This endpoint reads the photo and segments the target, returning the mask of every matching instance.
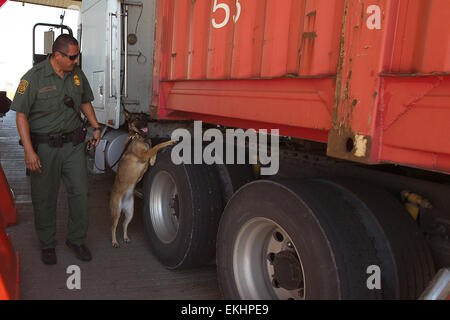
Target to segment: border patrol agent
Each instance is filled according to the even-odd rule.
[[[68,232],[66,244],[80,260],[88,261],[92,259],[90,251],[84,244],[88,228],[89,218],[88,181],[84,149],[86,130],[82,124],[80,110],[94,128],[94,139],[90,141],[92,146],[98,146],[100,139],[100,128],[91,103],[94,99],[92,91],[84,73],[77,65],[79,54],[78,40],[67,34],[63,34],[56,39],[51,56],[41,63],[35,66],[23,76],[10,109],[17,111],[16,122],[24,150],[27,169],[31,171],[31,189],[35,220],[35,226],[42,250],[41,260],[46,264],[56,264],[55,240],[56,228],[56,208],[61,178],[68,194],[69,210]]]

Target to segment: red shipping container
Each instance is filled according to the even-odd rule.
[[[18,300],[20,295],[20,268],[19,257],[17,253],[15,252],[10,239],[8,235],[0,228],[0,300]]]
[[[9,226],[17,224],[17,209],[15,205],[15,198],[10,187],[3,170],[3,169],[0,163],[0,228],[5,228]]]
[[[6,233],[5,229],[6,227],[17,223],[17,210],[15,206],[15,200],[1,165],[0,163],[0,300],[19,299],[19,267],[20,269],[19,257],[12,245],[10,238]]]
[[[157,5],[157,17],[152,109],[152,117],[162,119],[193,119],[235,127],[262,129],[279,129],[282,135],[327,143],[330,156],[371,164],[390,162],[450,173],[450,76],[450,2],[446,0],[423,1],[419,0],[283,0],[158,0]]]

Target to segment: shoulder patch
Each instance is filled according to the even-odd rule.
[[[25,93],[27,88],[29,84],[28,81],[24,80],[21,80],[21,82],[19,84],[17,91],[19,94],[23,94]]]

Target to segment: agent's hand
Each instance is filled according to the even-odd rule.
[[[26,168],[31,171],[41,173],[41,169],[42,167],[39,156],[33,150],[31,151],[25,152],[25,158]]]
[[[96,147],[99,145],[101,137],[101,132],[99,130],[95,130],[93,133],[93,140],[92,138],[89,142],[91,148]]]

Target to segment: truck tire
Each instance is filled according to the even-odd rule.
[[[223,209],[221,195],[214,167],[203,165],[174,165],[171,159],[171,148],[168,148],[159,153],[155,166],[148,171],[143,180],[144,196],[144,219],[151,249],[161,263],[169,269],[180,269],[199,266],[210,262],[215,256],[215,244],[219,220]]]
[[[385,289],[385,299],[418,299],[436,273],[431,251],[425,238],[418,227],[416,222],[409,214],[398,200],[385,190],[370,186],[365,182],[354,179],[336,179],[325,182],[335,186],[355,198],[360,208],[357,212],[365,225],[366,231],[373,240],[373,244],[377,251],[385,278],[383,285]]]
[[[217,264],[219,285],[225,299],[377,299],[410,298],[417,295],[417,290],[408,290],[404,293],[400,288],[408,281],[419,283],[418,279],[422,277],[418,272],[414,274],[415,278],[399,277],[397,270],[398,257],[387,239],[389,232],[380,232],[382,225],[376,223],[375,215],[366,204],[347,189],[334,182],[319,180],[297,181],[257,181],[243,187],[235,194],[226,207],[220,224],[217,243]],[[372,266],[379,266],[380,274],[380,289],[371,287],[371,275],[369,271]],[[388,209],[389,214],[395,206],[389,200],[387,205],[381,204],[378,208]],[[411,255],[406,254],[402,257],[405,263],[417,263]],[[408,245],[405,250],[412,252]]]
[[[228,203],[234,193],[243,186],[248,183],[256,179],[255,178],[253,173],[253,169],[251,165],[240,165],[216,164],[215,167],[219,181],[222,197],[222,202],[224,206]]]

